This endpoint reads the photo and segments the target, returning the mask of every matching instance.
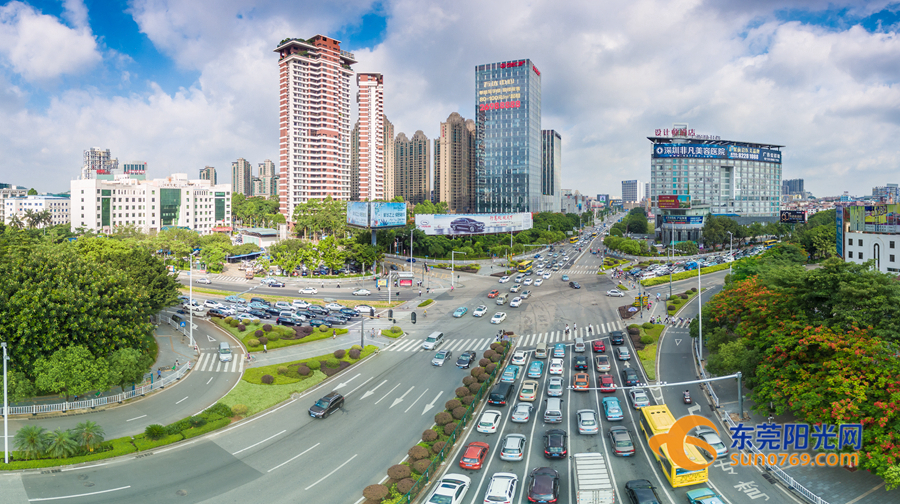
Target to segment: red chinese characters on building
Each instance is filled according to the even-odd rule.
[[[479,110],[480,111],[496,110],[512,108],[520,108],[520,100],[515,100],[516,101],[497,102],[485,104],[481,104]]]
[[[505,63],[500,63],[500,69],[511,68],[525,65],[525,60],[520,60],[520,61]]]
[[[535,73],[539,76],[541,75],[540,71],[535,67],[537,66],[532,65],[532,68]]]

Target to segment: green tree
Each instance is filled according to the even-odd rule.
[[[317,246],[322,258],[322,260],[327,267],[331,269],[338,269],[344,266],[346,258],[343,250],[338,244],[333,236],[329,236],[319,241]]]
[[[57,429],[47,435],[47,441],[46,454],[52,458],[66,458],[76,453],[78,449],[78,445],[71,432],[61,429]]]
[[[8,381],[7,386],[8,390],[9,400],[13,402],[23,401],[36,395],[34,385],[33,383],[23,371],[8,371]]]
[[[27,193],[27,195],[31,196],[32,195],[38,195],[38,193],[34,188],[30,188]]]
[[[77,345],[62,348],[53,353],[49,359],[41,358],[35,362],[36,385],[41,389],[57,393],[62,392],[67,402],[71,395],[81,395],[94,390],[106,390],[109,379],[109,371],[107,362],[105,358],[96,358],[83,346]]]
[[[40,458],[46,451],[48,443],[48,434],[45,428],[35,425],[23,425],[16,433],[13,439],[16,449],[27,460]]]
[[[86,451],[91,452],[100,447],[104,440],[105,433],[102,427],[92,421],[85,421],[78,424],[70,431],[77,445]]]
[[[152,358],[139,350],[131,348],[122,348],[117,350],[110,355],[108,360],[109,368],[109,385],[119,385],[124,391],[128,384],[134,384],[143,381],[144,373],[147,372],[152,364]]]

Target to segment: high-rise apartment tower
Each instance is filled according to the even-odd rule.
[[[383,76],[379,73],[357,73],[359,118],[359,199],[371,201],[384,198],[384,135]]]

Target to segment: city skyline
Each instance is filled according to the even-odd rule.
[[[900,155],[891,142],[900,126],[891,112],[900,98],[895,82],[900,49],[896,40],[897,14],[872,3],[844,2],[833,3],[783,2],[776,7],[741,3],[680,4],[676,2],[639,2],[626,7],[573,2],[564,6],[460,3],[453,6],[399,2],[317,5],[295,15],[268,4],[240,4],[210,12],[190,4],[113,3],[109,9],[90,9],[79,2],[12,2],[0,7],[0,28],[8,35],[0,41],[1,115],[5,128],[0,147],[15,154],[8,170],[18,174],[15,183],[58,193],[77,175],[83,149],[100,145],[125,159],[146,160],[150,178],[212,166],[225,167],[239,157],[265,160],[278,149],[278,57],[270,52],[280,39],[321,34],[341,41],[341,47],[356,54],[355,72],[380,72],[391,81],[384,105],[397,131],[423,131],[428,138],[438,138],[439,125],[452,111],[473,118],[474,65],[525,57],[540,62],[543,79],[542,127],[556,129],[566,140],[562,187],[581,187],[584,193],[617,193],[622,178],[648,179],[646,136],[680,122],[724,140],[769,142],[784,145],[784,179],[805,178],[807,190],[820,197],[848,191],[859,196],[891,180]],[[512,6],[519,12],[515,28],[489,21]],[[66,46],[66,60],[48,60],[58,46]],[[683,57],[667,50],[677,38]],[[541,42],[552,34],[559,44]],[[416,58],[410,58],[409,47],[416,47]]]

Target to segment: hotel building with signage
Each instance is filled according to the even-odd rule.
[[[475,191],[477,213],[537,212],[541,210],[542,196],[541,80],[540,71],[531,60],[525,59],[480,65],[476,66],[476,105],[475,110],[476,132],[476,172]]]

